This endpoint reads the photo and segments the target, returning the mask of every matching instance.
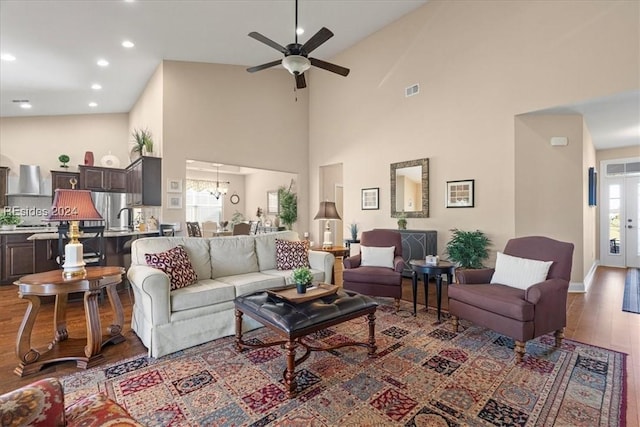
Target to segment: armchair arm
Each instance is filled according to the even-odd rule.
[[[361,263],[361,254],[356,254],[356,255],[349,257],[345,257],[343,260],[343,265],[345,269],[350,269],[359,267]]]
[[[483,284],[490,283],[494,270],[493,268],[487,268],[485,269],[470,269],[460,270],[456,269],[455,272],[456,279],[459,284]]]
[[[526,301],[536,305],[538,307],[542,304],[546,304],[547,301],[565,301],[560,305],[566,310],[566,301],[569,283],[567,281],[560,279],[549,279],[542,282],[538,283],[525,290],[525,295],[524,297]]]
[[[394,265],[394,271],[398,273],[401,273],[404,269],[405,265],[404,258],[403,260],[402,256],[396,256],[394,259],[393,263]]]
[[[45,378],[0,396],[0,412],[3,426],[5,421],[10,425],[25,425],[39,427],[62,426],[66,425],[64,401],[64,394],[61,383],[55,378]]]
[[[171,310],[170,309],[170,280],[168,275],[158,269],[143,265],[132,265],[127,272],[127,277],[133,288],[135,297],[135,304],[141,304],[143,310],[153,325],[157,325],[169,323]]]
[[[330,283],[333,276],[333,271],[335,260],[334,255],[328,252],[321,251],[317,251],[309,250],[308,255],[310,267],[312,269],[324,271],[324,283]]]

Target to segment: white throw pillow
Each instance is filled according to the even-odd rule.
[[[360,246],[361,254],[361,266],[371,266],[380,267],[395,268],[393,263],[394,259],[395,246],[387,247],[374,247]]]
[[[542,282],[546,280],[548,272],[553,261],[542,261],[516,257],[497,252],[497,257],[495,270],[490,283],[493,284],[500,284],[525,290],[534,284]]]

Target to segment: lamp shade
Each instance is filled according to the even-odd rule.
[[[283,67],[289,71],[290,73],[295,75],[303,73],[310,68],[311,64],[309,59],[303,56],[299,55],[290,55],[283,58],[282,63]]]
[[[91,191],[87,190],[56,189],[52,206],[46,219],[51,222],[58,221],[80,221],[89,220],[98,221],[103,220],[102,216],[97,210],[91,197]]]
[[[314,218],[315,219],[321,219],[342,220],[338,213],[334,202],[323,201],[320,202],[320,206],[318,211]]]

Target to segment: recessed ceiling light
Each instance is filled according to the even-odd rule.
[[[102,88],[101,84],[95,83],[91,85],[91,88],[94,90],[101,90]]]
[[[103,59],[99,59],[97,62],[97,65],[101,67],[105,67],[109,65],[109,62],[107,60]]]
[[[95,102],[90,102],[88,105],[88,106],[93,108],[98,106],[99,105]]]
[[[4,53],[0,55],[0,59],[1,59],[4,61],[15,61],[16,59],[17,58],[13,55],[9,53]]]
[[[304,33],[304,29],[302,27],[298,27],[296,30],[296,34],[298,35],[302,35]]]
[[[128,40],[126,40],[122,42],[122,46],[126,48],[132,48],[136,45],[134,43]]]
[[[26,109],[31,109],[32,107],[33,106],[29,103],[21,103],[20,106],[21,108]]]

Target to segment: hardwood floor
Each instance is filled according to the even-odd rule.
[[[566,338],[627,353],[627,426],[640,427],[640,314],[626,313],[621,310],[626,270],[600,267],[597,271],[593,285],[587,294],[569,294],[568,305],[568,323],[565,334]],[[17,360],[15,354],[15,341],[27,304],[17,297],[16,287],[10,286],[0,286],[0,322],[3,326],[0,332],[0,394],[47,376],[62,376],[79,371],[73,362],[58,363],[26,378],[20,378],[13,373]],[[126,290],[119,292],[125,312],[124,343],[106,346],[103,352],[106,358],[105,364],[146,352],[145,348],[130,328],[131,307],[132,302]],[[43,304],[32,337],[36,347],[46,347],[53,334],[53,304]],[[85,322],[81,299],[69,303],[67,320],[70,336],[79,337],[85,336]],[[108,301],[104,301],[100,308],[103,325],[110,321],[111,317]],[[405,280],[403,287],[403,299],[411,301],[411,280]],[[429,305],[436,307],[435,286],[432,282],[429,286]],[[342,283],[342,270],[337,262],[336,281]],[[418,301],[425,301],[421,282],[418,287]],[[447,310],[446,287],[444,285],[442,307]]]

